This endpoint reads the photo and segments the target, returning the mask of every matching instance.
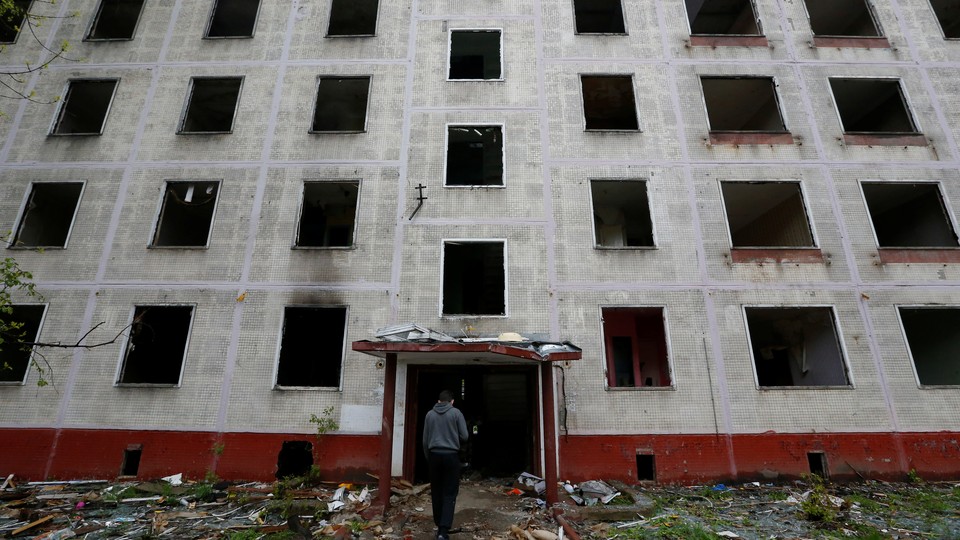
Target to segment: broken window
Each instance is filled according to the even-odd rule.
[[[12,247],[41,248],[65,247],[84,185],[80,182],[50,183],[32,183],[30,194],[11,246]]]
[[[626,34],[624,19],[621,0],[574,0],[574,10],[576,33],[581,34]]]
[[[497,80],[502,78],[501,55],[501,30],[450,30],[450,58],[448,78],[452,80]]]
[[[370,82],[370,77],[319,77],[318,88],[313,123],[310,132],[364,132],[366,125],[366,119]]]
[[[216,0],[206,34],[207,38],[245,38],[253,36],[260,4],[260,0]]]
[[[214,181],[200,182],[184,181],[166,182],[164,197],[152,243],[153,247],[205,247],[208,243],[215,210],[217,202],[219,183]]]
[[[29,12],[32,0],[13,0],[12,4],[0,18],[0,43],[13,43],[16,41],[22,26],[26,21],[26,16]]]
[[[607,248],[630,247],[653,247],[654,243],[647,191],[647,185],[645,181],[615,180],[591,180],[590,185],[592,198],[596,246]]]
[[[609,387],[668,387],[672,385],[671,371],[668,360],[663,308],[657,307],[602,307],[602,320],[605,351],[607,383]]]
[[[125,40],[132,39],[144,4],[144,0],[101,0],[101,1],[86,38],[90,40]]]
[[[179,133],[228,133],[232,131],[234,119],[243,80],[243,77],[230,77],[218,78],[196,77],[191,79],[191,86],[186,108]]]
[[[193,305],[149,305],[135,307],[133,320],[129,328],[129,334],[117,384],[179,385],[193,313]]]
[[[842,78],[829,78],[830,84],[844,133],[889,134],[908,134],[919,132],[910,114],[899,80],[891,79]]]
[[[443,270],[442,315],[494,315],[501,316],[506,314],[506,291],[505,242],[457,241],[448,241],[443,243]]]
[[[919,384],[923,386],[946,385],[960,385],[960,335],[957,331],[960,326],[960,307],[900,307],[899,312],[906,337],[907,345],[914,364]]]
[[[331,37],[340,36],[371,36],[375,35],[378,11],[378,0],[333,0],[331,10],[327,36]]]
[[[445,186],[504,186],[504,160],[502,126],[480,125],[476,126],[447,126],[447,148]]]
[[[958,248],[958,237],[952,225],[937,184],[929,183],[870,183],[864,182],[862,188],[879,247],[884,248]]]
[[[930,0],[930,4],[943,32],[945,38],[950,39],[960,39],[960,0]]]
[[[17,383],[21,384],[25,381],[33,350],[32,343],[36,342],[45,311],[45,304],[15,304],[9,306],[10,311],[0,314],[0,337],[3,341],[0,345],[0,383]]]
[[[710,131],[721,131],[779,133],[787,131],[779,106],[774,80],[768,77],[701,77]]]
[[[809,17],[812,31],[815,36],[840,37],[877,37],[882,36],[867,0],[804,0]]]
[[[59,110],[51,134],[56,135],[100,135],[102,131],[118,81],[114,79],[102,80],[78,80],[70,80]]]
[[[359,186],[359,182],[304,182],[303,199],[295,243],[295,247],[348,247],[353,245]]]
[[[721,188],[733,248],[787,248],[814,247],[813,236],[803,199],[800,184],[793,182],[721,182]]]
[[[336,388],[340,386],[341,372],[345,338],[347,309],[343,307],[288,306],[284,308],[284,317],[277,373],[276,387],[317,387]]]
[[[585,130],[639,130],[632,76],[608,75],[582,75],[581,79],[585,122]]]
[[[689,23],[692,35],[762,35],[760,24],[752,0],[685,0]]]
[[[745,307],[747,326],[759,387],[822,386],[846,386],[850,384],[831,307]]]

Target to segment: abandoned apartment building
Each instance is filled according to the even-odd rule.
[[[18,7],[50,18],[27,34],[15,15],[1,23],[5,72],[44,58],[41,44],[71,43],[70,56],[23,78],[34,100],[4,100],[0,146],[0,230],[11,231],[4,252],[33,274],[42,298],[15,293],[12,314],[32,343],[109,343],[92,348],[6,347],[0,353],[0,471],[23,478],[156,477],[180,472],[198,478],[266,479],[316,466],[330,479],[425,478],[420,422],[442,388],[453,390],[473,432],[463,458],[484,475],[690,483],[742,479],[790,479],[811,472],[837,478],[960,477],[960,0],[492,0],[481,2],[357,0],[62,0],[55,4],[17,0]],[[337,425],[319,437],[310,415]],[[36,361],[51,385],[39,389]]]

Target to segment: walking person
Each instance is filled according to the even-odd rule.
[[[437,530],[436,539],[441,540],[448,540],[458,494],[461,465],[459,458],[460,445],[469,438],[465,420],[461,412],[453,406],[454,400],[452,392],[445,390],[439,393],[437,404],[426,414],[424,422],[423,439],[424,451],[428,460],[433,514],[434,520]]]

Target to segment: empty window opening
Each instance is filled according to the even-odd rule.
[[[602,319],[606,358],[607,383],[609,387],[668,387],[672,385],[672,380],[667,351],[663,309],[658,307],[632,308],[616,308],[602,308]]]
[[[0,43],[12,43],[16,41],[22,26],[26,21],[26,17],[29,12],[32,0],[13,0],[12,4],[0,18]]]
[[[902,183],[863,183],[862,188],[879,247],[884,248],[954,248],[960,246],[957,235],[948,216],[938,185],[929,183],[912,184]]]
[[[165,193],[152,245],[156,247],[205,247],[208,243],[217,201],[219,182],[200,182],[178,181],[166,183]]]
[[[654,243],[647,191],[647,183],[643,181],[594,180],[590,182],[593,205],[594,226],[596,246],[607,248],[636,247],[653,247]]]
[[[243,80],[242,76],[227,78],[192,78],[191,87],[186,110],[179,133],[228,133],[232,131],[234,119]]]
[[[917,133],[918,131],[911,117],[899,80],[850,78],[830,78],[830,84],[844,132],[849,133],[892,134]]]
[[[65,183],[32,183],[30,194],[11,247],[43,248],[65,247],[84,185],[79,182],[69,182]]]
[[[931,6],[936,17],[939,23],[945,38],[950,39],[960,39],[960,0],[930,0]]]
[[[689,23],[692,35],[761,35],[761,29],[752,0],[685,0]]]
[[[311,132],[364,132],[366,125],[366,120],[370,83],[370,77],[320,77],[318,84],[318,90],[313,122]]]
[[[120,471],[120,476],[131,477],[137,477],[142,455],[142,445],[136,444],[138,445],[129,445],[124,451]]]
[[[957,331],[960,326],[960,308],[953,307],[910,308],[900,307],[899,311],[906,337],[907,345],[914,364],[919,384],[924,386],[933,385],[960,385],[960,335]]]
[[[284,317],[278,365],[276,385],[282,387],[317,387],[336,388],[340,386],[341,372],[346,326],[347,309],[343,307],[293,307],[289,306],[284,308]]]
[[[787,131],[779,106],[774,80],[767,77],[700,77],[711,131],[764,132],[782,133]]]
[[[359,186],[359,182],[305,182],[301,212],[297,230],[296,247],[348,247],[353,245]]]
[[[41,304],[32,305],[10,305],[11,312],[0,314],[0,334],[5,338],[0,348],[0,383],[23,383],[26,378],[31,359],[33,344],[37,339],[45,310],[45,306]]]
[[[804,0],[810,20],[812,31],[815,36],[836,37],[877,37],[881,36],[879,29],[867,0]]]
[[[585,76],[581,76],[585,123],[585,130],[638,130],[639,126],[634,93],[632,76]]]
[[[822,386],[845,386],[850,385],[831,308],[827,307],[747,307],[745,311],[759,387]]]
[[[245,38],[253,36],[260,4],[260,0],[216,0],[206,34],[207,38]]]
[[[378,12],[378,0],[333,0],[332,4],[327,36],[331,37],[340,36],[371,36],[375,34]]]
[[[825,454],[821,452],[808,452],[807,455],[810,474],[826,479],[828,478],[827,459]]]
[[[87,38],[91,40],[125,40],[132,39],[144,4],[144,0],[101,0],[99,7],[91,25]]]
[[[733,248],[789,248],[814,247],[814,242],[799,183],[785,182],[722,182],[721,187]]]
[[[505,292],[505,242],[445,242],[443,246],[443,284],[442,315],[506,315]]]
[[[497,80],[502,78],[501,53],[501,30],[451,30],[450,35],[450,54],[449,79],[456,80]]]
[[[576,33],[581,34],[626,34],[621,0],[574,0],[574,10]]]
[[[310,470],[313,465],[312,443],[308,441],[284,441],[278,456],[276,478],[280,479],[293,476],[303,476],[310,472]]]
[[[636,454],[636,461],[637,481],[656,481],[655,468],[655,456],[652,454]]]
[[[447,148],[445,186],[504,186],[503,172],[504,168],[503,137],[501,126],[447,126]]]
[[[118,384],[140,384],[179,385],[190,328],[193,311],[193,306],[153,306],[136,306],[132,323],[129,328],[129,336],[119,378]]]
[[[58,115],[52,131],[53,135],[97,135],[101,134],[118,81],[114,80],[71,80],[59,109]]]

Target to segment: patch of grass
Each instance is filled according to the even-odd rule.
[[[857,494],[851,494],[844,498],[849,502],[858,504],[863,511],[869,513],[878,513],[883,512],[884,506],[869,497]]]
[[[254,529],[248,529],[240,531],[228,531],[226,536],[227,540],[255,540],[259,539],[262,535]]]
[[[625,530],[621,533],[621,537],[633,540],[715,540],[718,536],[711,531],[698,524],[684,521],[664,521],[660,526],[655,528],[639,527]]]

